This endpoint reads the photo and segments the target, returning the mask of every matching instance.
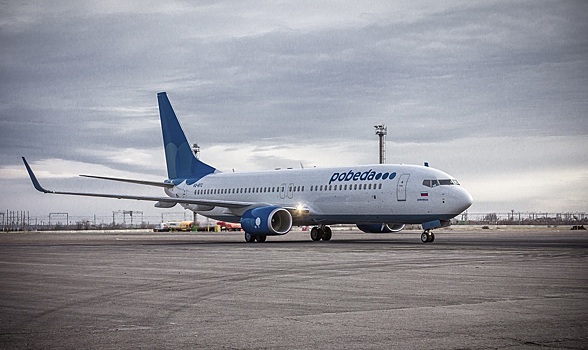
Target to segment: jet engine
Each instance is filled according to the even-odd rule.
[[[404,224],[390,223],[383,223],[381,224],[357,224],[358,228],[365,233],[395,233],[401,231],[405,226]]]
[[[248,233],[256,235],[282,235],[288,233],[292,226],[292,217],[289,211],[283,208],[276,206],[267,206],[265,207],[259,207],[247,210],[241,217],[240,222],[243,230]]]

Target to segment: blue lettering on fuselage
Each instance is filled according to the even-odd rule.
[[[382,173],[377,173],[371,169],[364,172],[354,172],[352,169],[347,172],[341,172],[343,173],[336,172],[332,174],[328,184],[335,182],[361,181],[384,180],[391,180],[395,178],[396,174],[395,172],[390,173],[386,172]]]

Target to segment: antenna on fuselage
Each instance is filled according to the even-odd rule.
[[[376,130],[375,132],[379,137],[379,163],[383,165],[386,161],[385,156],[385,137],[387,134],[387,126],[386,128],[384,124],[380,124],[374,126]]]

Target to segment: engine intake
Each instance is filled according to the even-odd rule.
[[[357,224],[358,228],[365,233],[395,233],[401,231],[405,226],[404,224],[390,223],[383,223],[381,224]]]
[[[276,206],[268,206],[266,207],[260,207],[247,210],[242,216],[240,222],[242,227],[245,232],[257,235],[282,235],[288,233],[292,226],[292,217],[289,211],[283,208]]]

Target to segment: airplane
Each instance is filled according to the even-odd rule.
[[[451,176],[446,173],[428,166],[380,164],[325,168],[309,168],[246,172],[222,172],[201,160],[194,154],[165,92],[157,94],[166,160],[168,178],[161,182],[88,175],[79,175],[84,177],[150,186],[161,187],[167,196],[158,197],[80,192],[51,191],[42,187],[26,159],[22,157],[26,169],[35,189],[43,193],[54,194],[151,201],[159,208],[171,208],[178,204],[187,209],[213,219],[241,224],[246,242],[265,242],[267,237],[287,234],[293,226],[313,226],[309,234],[312,241],[329,241],[332,237],[331,224],[355,224],[358,229],[366,233],[398,233],[408,224],[420,224],[423,229],[420,240],[425,244],[435,240],[433,229],[449,226],[450,220],[469,208],[473,202],[472,196]]]

